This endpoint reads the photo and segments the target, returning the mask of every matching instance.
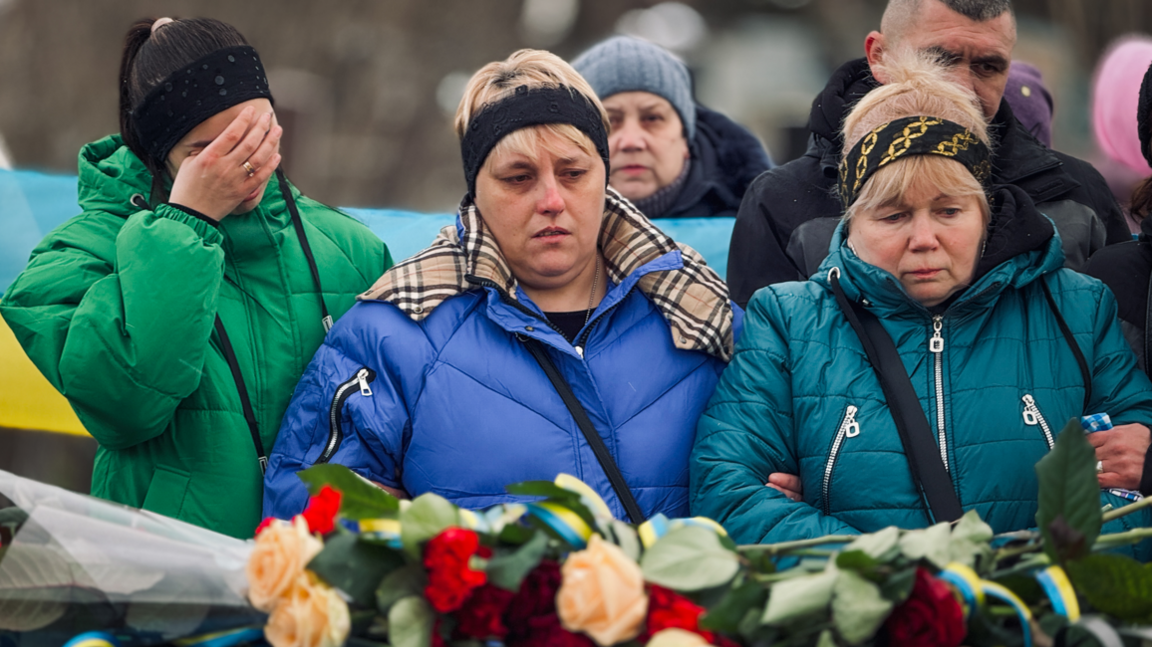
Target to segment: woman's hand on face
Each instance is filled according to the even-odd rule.
[[[176,174],[169,201],[187,207],[218,221],[224,218],[266,184],[280,163],[279,144],[283,129],[278,125],[272,125],[272,113],[265,113],[256,118],[254,109],[248,106],[218,136],[200,152],[184,158]],[[250,176],[244,165],[246,162],[255,170]]]
[[[788,498],[793,501],[798,502],[802,502],[802,484],[799,476],[783,473],[774,473],[770,475],[766,486],[773,488],[781,492]]]

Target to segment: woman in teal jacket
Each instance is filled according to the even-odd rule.
[[[845,296],[876,316],[892,339],[931,428],[940,457],[962,509],[978,511],[997,533],[1035,527],[1038,485],[1033,465],[1048,452],[1068,418],[1107,412],[1116,426],[1146,433],[1152,418],[1152,385],[1140,371],[1120,331],[1114,298],[1100,282],[1064,268],[1059,236],[1022,191],[1007,186],[987,193],[978,181],[989,171],[986,127],[966,90],[948,83],[934,65],[917,60],[898,61],[889,71],[892,81],[864,98],[845,124],[846,158],[841,171],[841,196],[848,209],[820,271],[809,282],[772,285],[753,296],[735,354],[698,425],[691,463],[690,504],[692,512],[719,520],[740,543],[768,542],[871,531],[887,526],[923,527],[933,522],[917,486],[881,385],[832,288],[837,281]],[[1087,407],[1083,375],[1055,311],[1062,315],[1086,359],[1091,383]],[[798,492],[767,486],[770,475],[799,475]],[[1116,496],[1102,495],[1116,506],[1126,502]],[[1055,309],[1047,302],[1045,283],[1054,297]]]

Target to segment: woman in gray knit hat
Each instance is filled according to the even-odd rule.
[[[746,187],[755,177],[772,166],[765,148],[750,132],[724,116],[701,106],[693,100],[691,79],[687,67],[670,53],[652,43],[621,35],[597,44],[572,63],[596,91],[610,117],[611,185],[651,218],[735,216]]]

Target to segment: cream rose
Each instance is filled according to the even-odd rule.
[[[639,635],[647,610],[647,599],[640,567],[618,547],[604,541],[599,535],[593,534],[586,550],[570,554],[562,568],[562,583],[558,591],[556,601],[558,615],[564,628],[574,632],[584,632],[599,644],[606,646],[632,639]]]
[[[322,543],[308,532],[307,523],[298,516],[293,522],[277,521],[265,528],[256,538],[256,545],[247,563],[246,572],[249,586],[248,597],[253,606],[263,611],[271,612],[281,598],[287,595],[291,586],[302,574],[306,565],[322,548]]]
[[[287,596],[274,609],[265,628],[265,637],[273,647],[341,647],[350,630],[350,618],[347,606],[334,590],[321,583],[309,574],[302,574],[293,584]]]
[[[647,643],[647,647],[710,647],[710,644],[703,637],[696,633],[676,628],[669,628],[660,631],[653,635],[649,642]]]

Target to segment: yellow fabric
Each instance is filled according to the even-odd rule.
[[[64,397],[52,387],[26,355],[6,323],[0,318],[0,427],[58,432],[84,436],[88,435]]]

